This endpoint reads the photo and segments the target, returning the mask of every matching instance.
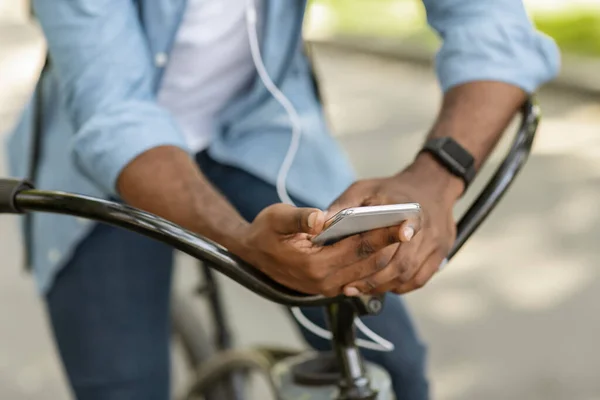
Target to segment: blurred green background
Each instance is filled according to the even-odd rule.
[[[331,35],[396,38],[408,41],[414,41],[433,48],[437,45],[438,39],[426,24],[425,12],[421,0],[312,0],[308,16],[309,31],[317,35]],[[538,29],[554,38],[564,53],[595,57],[600,56],[600,0],[525,0],[526,6]]]

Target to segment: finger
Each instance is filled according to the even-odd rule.
[[[422,218],[419,212],[419,215],[408,219],[402,223],[399,227],[399,240],[402,242],[407,242],[411,240],[413,236],[414,236],[421,230],[422,224]]]
[[[383,270],[389,263],[391,259],[401,245],[397,243],[387,247],[363,260],[359,262],[334,271],[327,276],[326,280],[329,289],[335,289],[339,291],[347,285],[348,289],[344,291],[347,296],[351,296],[361,294],[357,288],[351,289],[347,284],[359,281],[375,273]]]
[[[436,251],[430,255],[418,272],[409,282],[403,283],[393,290],[395,294],[405,294],[407,293],[423,287],[433,276],[438,271],[440,266],[445,258],[445,255],[438,251]]]
[[[317,264],[323,266],[321,271],[325,273],[325,280],[328,290],[334,290],[340,292],[344,286],[357,281],[375,273],[383,269],[389,262],[399,245],[399,243],[380,247],[378,246],[374,247],[369,243],[361,241],[360,235],[355,235],[333,245],[323,247],[319,253],[314,256]],[[379,251],[375,250],[376,247]]]
[[[398,280],[403,274],[406,275],[409,270],[413,270],[415,274],[426,255],[419,257],[419,253],[420,245],[417,240],[413,242],[400,244],[397,249],[383,269],[361,279],[348,285],[344,289],[344,293],[355,293],[357,292],[362,294],[377,293],[383,292],[382,287]]]
[[[293,234],[300,233],[317,234],[323,229],[325,218],[323,211],[313,208],[300,208],[286,204],[277,204],[269,207],[269,222],[276,231],[281,234]]]
[[[395,293],[396,291],[403,283],[400,279],[396,278],[392,280],[385,284],[378,287],[374,290],[373,289],[372,294],[385,293],[389,292],[393,292]]]

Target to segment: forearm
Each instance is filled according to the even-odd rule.
[[[117,181],[117,189],[123,199],[129,204],[157,215],[213,240],[226,247],[235,253],[239,250],[242,230],[249,225],[216,189],[205,178],[195,163],[184,150],[171,146],[162,146],[147,151],[136,158],[124,168]]]
[[[526,98],[526,93],[518,87],[500,82],[480,81],[460,85],[450,90],[445,94],[440,112],[427,138],[447,136],[451,137],[472,154],[475,160],[475,167],[477,171],[488,157],[501,137],[503,132],[515,114]],[[427,174],[445,190],[450,197],[457,199],[464,190],[464,185],[461,179],[452,175],[427,153],[420,153],[411,168]]]
[[[526,98],[525,92],[515,86],[499,82],[470,82],[451,89],[444,97],[442,106],[437,119],[427,138],[450,136],[472,154],[475,160],[475,167],[477,171],[490,154],[515,114]]]

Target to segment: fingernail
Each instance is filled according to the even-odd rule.
[[[318,214],[317,212],[314,212],[309,215],[307,223],[308,223],[309,228],[311,228],[312,229],[314,227]]]
[[[414,235],[414,229],[412,226],[408,226],[408,227],[403,228],[403,234],[407,241],[410,241]]]
[[[347,287],[349,288],[345,288],[344,291],[345,295],[349,297],[355,297],[359,295],[360,295],[360,291],[357,288],[353,287]]]

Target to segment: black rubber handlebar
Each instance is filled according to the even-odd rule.
[[[339,301],[342,297],[328,298],[318,295],[306,295],[296,292],[277,283],[251,266],[234,256],[221,246],[208,239],[186,230],[181,227],[155,215],[118,203],[85,196],[53,191],[35,190],[29,182],[9,179],[0,179],[0,213],[47,212],[77,216],[107,223],[137,232],[164,242],[196,258],[204,261],[219,271],[253,292],[271,301],[288,306],[321,306]],[[452,258],[479,226],[499,201],[525,163],[531,150],[540,117],[539,107],[532,101],[528,101],[522,108],[523,117],[520,128],[506,157],[482,192],[458,223],[456,241],[448,257]],[[379,307],[373,303],[373,308]]]

